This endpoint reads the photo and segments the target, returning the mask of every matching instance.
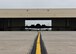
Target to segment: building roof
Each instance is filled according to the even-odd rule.
[[[55,18],[65,18],[63,17],[68,18],[74,17],[75,19],[76,15],[76,9],[72,8],[63,8],[65,9],[59,8],[61,9],[0,9],[0,18],[47,18],[45,17],[52,18],[50,17]]]

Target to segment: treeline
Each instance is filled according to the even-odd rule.
[[[37,25],[25,26],[27,28],[50,28],[50,26],[46,26],[44,23],[44,25],[36,24]]]

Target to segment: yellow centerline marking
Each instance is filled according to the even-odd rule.
[[[40,32],[38,32],[38,36],[36,46],[36,54],[41,54],[41,50],[40,39]]]

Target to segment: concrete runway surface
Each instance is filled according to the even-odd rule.
[[[25,32],[27,31],[21,32],[14,32],[16,31],[12,32],[8,32],[6,31],[4,32],[0,32],[0,54],[28,54],[32,47],[35,37],[37,36],[37,32]]]
[[[30,50],[32,49],[33,43],[36,37],[38,32],[36,31],[31,31],[33,32],[29,31],[14,31],[8,32],[10,31],[3,31],[5,32],[0,32],[0,54],[29,54]],[[48,54],[76,54],[76,32],[74,31],[41,31],[42,38],[43,40]]]
[[[76,54],[76,32],[74,31],[61,31],[63,32],[59,31],[54,31],[56,32],[53,31],[51,32],[41,32],[42,34],[42,38],[44,42],[45,46],[47,50],[47,53],[50,54]]]

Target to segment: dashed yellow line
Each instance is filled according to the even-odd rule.
[[[41,50],[40,39],[40,32],[38,32],[38,36],[36,46],[36,54],[41,54]]]

